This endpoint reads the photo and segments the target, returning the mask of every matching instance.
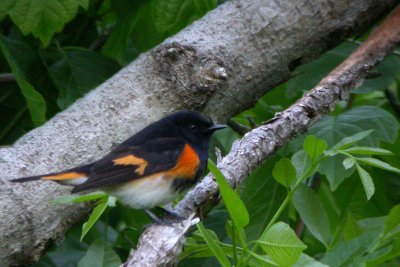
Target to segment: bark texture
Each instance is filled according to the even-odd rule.
[[[278,114],[270,121],[246,134],[242,139],[234,143],[229,154],[220,161],[218,166],[229,182],[234,187],[245,179],[256,167],[273,154],[284,144],[297,135],[303,133],[326,113],[332,110],[339,101],[347,99],[352,89],[362,84],[364,78],[369,71],[395,49],[400,43],[400,5],[383,24],[348,58],[325,78],[313,89],[288,109]],[[181,251],[177,244],[183,244],[183,240],[177,240],[177,237],[184,239],[189,219],[181,224],[175,224],[176,231],[171,231],[170,227],[151,226],[140,237],[138,249],[132,250],[131,255],[124,267],[133,266],[170,266],[175,263]],[[213,176],[209,175],[191,191],[185,197],[177,206],[174,212],[181,216],[191,215],[211,198],[215,198],[218,193],[218,187]],[[146,256],[155,252],[161,256],[156,258]],[[175,245],[172,249],[166,251],[165,248],[172,247],[171,243]],[[169,255],[163,258],[162,255]]]
[[[227,2],[150,52],[145,53],[106,82],[41,127],[30,132],[8,148],[0,148],[0,252],[0,266],[23,265],[36,260],[54,242],[59,242],[71,225],[85,217],[89,207],[82,205],[59,206],[51,204],[51,200],[67,192],[69,188],[50,183],[11,184],[6,180],[28,175],[40,174],[63,169],[95,160],[107,153],[113,145],[122,141],[149,123],[172,111],[187,108],[200,110],[222,121],[253,104],[257,98],[276,85],[288,79],[292,70],[297,66],[320,54],[351,35],[360,33],[396,4],[396,0],[360,0],[312,1],[296,2],[280,0],[268,1],[242,0]]]

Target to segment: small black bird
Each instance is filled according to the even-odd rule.
[[[40,180],[49,180],[68,185],[73,185],[72,193],[96,189],[100,189],[118,198],[123,204],[136,209],[144,209],[154,219],[153,215],[148,209],[171,202],[180,193],[196,183],[204,173],[207,164],[209,140],[215,131],[227,127],[223,125],[218,125],[199,113],[192,111],[181,111],[169,115],[149,125],[131,137],[114,149],[107,155],[101,159],[92,163],[59,172],[16,179],[12,182],[24,182]]]

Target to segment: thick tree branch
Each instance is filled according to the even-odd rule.
[[[296,2],[283,0],[263,1],[238,0],[229,1],[150,52],[143,54],[135,61],[106,82],[41,127],[30,132],[9,148],[0,148],[0,213],[0,266],[23,265],[38,259],[50,244],[60,241],[68,228],[86,215],[89,208],[82,205],[59,206],[51,204],[52,199],[68,192],[68,188],[50,183],[35,183],[19,185],[8,183],[8,179],[54,171],[93,161],[107,153],[113,145],[120,142],[149,123],[174,110],[188,108],[200,110],[218,119],[223,120],[253,104],[259,96],[291,76],[291,70],[339,43],[344,38],[360,33],[395,5],[396,0],[366,0],[306,1]]]
[[[284,144],[294,137],[306,131],[310,126],[321,118],[326,113],[333,109],[338,102],[348,98],[350,90],[360,85],[369,71],[395,49],[396,45],[400,44],[400,7],[398,7],[384,23],[349,57],[326,77],[312,90],[285,111],[278,114],[272,120],[248,133],[240,140],[234,143],[230,152],[218,165],[231,185],[235,186],[246,178],[259,164],[272,155]],[[177,236],[184,238],[184,233],[187,229],[176,223],[174,232],[170,230],[174,227],[162,226],[152,226],[145,231],[140,239],[138,248],[132,251],[130,259],[123,266],[170,266],[175,262],[181,251],[176,244],[183,244],[183,240],[177,240]],[[207,175],[177,206],[174,211],[181,216],[193,213],[210,198],[218,194],[218,187],[212,175]],[[165,250],[171,240],[175,246],[170,250]],[[159,257],[146,257],[156,252]],[[160,257],[167,254],[169,257]]]

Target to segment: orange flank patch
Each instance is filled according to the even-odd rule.
[[[43,176],[42,179],[49,180],[66,180],[80,178],[86,176],[84,173],[70,172],[66,172],[68,173],[64,173],[53,175],[47,176]]]
[[[119,165],[133,165],[137,166],[135,172],[140,175],[143,175],[146,167],[147,167],[148,163],[147,161],[142,158],[136,157],[133,155],[129,155],[127,156],[126,156],[113,160],[114,164]]]
[[[170,175],[173,177],[182,177],[187,178],[194,179],[196,173],[198,169],[200,164],[200,160],[197,154],[194,150],[190,145],[186,144],[181,155],[180,156],[175,166],[172,170],[168,171],[168,175]]]

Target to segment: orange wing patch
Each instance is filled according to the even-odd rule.
[[[113,160],[114,164],[121,165],[132,165],[137,166],[135,172],[140,175],[143,175],[146,167],[147,167],[148,163],[147,161],[142,158],[136,157],[133,155],[129,155],[124,157],[123,157]]]
[[[59,180],[65,180],[81,178],[87,175],[83,173],[71,172],[66,172],[68,173],[64,173],[48,176],[41,177],[43,178],[41,179],[48,180],[54,180],[58,181]]]
[[[168,171],[168,174],[172,176],[173,177],[177,177],[194,178],[200,164],[200,160],[197,154],[194,150],[190,145],[186,144],[181,155],[180,156],[175,166],[172,170]]]

